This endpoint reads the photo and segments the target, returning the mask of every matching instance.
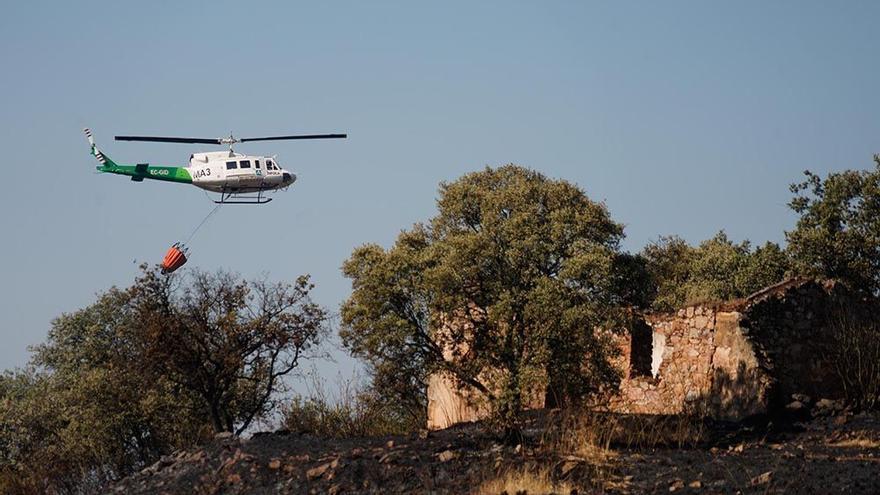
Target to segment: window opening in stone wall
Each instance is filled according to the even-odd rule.
[[[652,340],[653,330],[644,320],[637,320],[633,325],[631,331],[630,358],[630,377],[645,376],[643,377],[652,376]]]

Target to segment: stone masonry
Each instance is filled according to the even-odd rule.
[[[736,420],[763,413],[780,404],[794,393],[803,393],[817,397],[838,398],[840,390],[833,374],[821,359],[824,334],[842,307],[850,310],[860,304],[842,285],[827,281],[793,279],[769,287],[743,300],[717,304],[704,304],[687,307],[670,314],[648,314],[628,331],[612,333],[622,352],[615,362],[622,372],[618,392],[594,404],[598,408],[622,413],[655,414],[701,413],[720,419]],[[485,417],[487,410],[466,391],[457,390],[447,378],[431,377],[428,390],[428,428],[436,429]],[[532,407],[542,406],[538,400]]]

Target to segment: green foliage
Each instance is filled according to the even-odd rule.
[[[226,274],[208,275],[196,272],[190,279],[160,277],[155,270],[147,270],[128,290],[111,289],[90,306],[54,320],[46,343],[35,348],[30,367],[0,378],[0,493],[90,493],[99,491],[106,482],[118,479],[155,461],[159,457],[207,438],[214,431],[243,431],[252,420],[264,416],[275,405],[274,393],[280,389],[279,378],[293,369],[304,354],[319,342],[325,313],[307,298],[311,286],[303,276],[294,285],[247,282]]]
[[[795,196],[788,205],[800,216],[794,231],[787,232],[788,248],[796,264],[798,271],[809,275],[843,280],[853,287],[876,295],[880,289],[880,157],[874,155],[874,170],[860,171],[849,170],[842,172],[829,174],[824,180],[810,171],[805,172],[806,180],[790,187]]]
[[[97,492],[97,488],[106,481],[117,479],[153,461],[159,456],[179,447],[192,444],[206,431],[204,420],[192,406],[195,398],[162,379],[152,380],[141,373],[132,302],[130,292],[113,289],[99,297],[97,303],[74,313],[62,315],[53,322],[47,342],[35,349],[31,367],[4,376],[0,407],[0,493]]]
[[[688,298],[688,290],[694,254],[694,249],[682,239],[676,236],[668,236],[646,246],[641,254],[645,259],[653,284],[656,288],[656,295],[652,305],[655,310],[668,311],[681,307]]]
[[[469,174],[454,182],[441,184],[437,217],[401,233],[391,250],[368,244],[355,250],[343,266],[343,273],[352,280],[353,294],[343,305],[341,337],[353,354],[366,359],[381,382],[399,366],[401,390],[424,389],[427,375],[440,370],[452,376],[459,385],[477,390],[491,405],[505,427],[510,427],[530,392],[549,383],[552,393],[563,400],[577,400],[619,379],[607,359],[613,347],[595,331],[596,326],[622,320],[621,306],[645,295],[634,289],[620,273],[638,268],[637,260],[622,259],[619,246],[624,230],[611,219],[604,205],[590,201],[578,187],[518,166],[511,165]]]
[[[753,251],[749,242],[733,243],[722,230],[716,236],[693,248],[680,238],[673,236],[660,238],[658,242],[649,245],[641,252],[658,292],[653,303],[654,310],[669,311],[697,302],[727,300],[746,296],[762,288],[782,280],[789,269],[790,263],[786,254],[778,245],[769,242]]]

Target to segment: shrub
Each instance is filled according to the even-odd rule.
[[[854,317],[849,311],[844,311],[832,325],[826,347],[826,357],[840,382],[847,402],[857,408],[872,409],[880,407],[880,326],[875,320]]]
[[[282,407],[282,427],[288,430],[328,438],[347,438],[406,434],[422,427],[425,423],[424,417],[414,418],[401,412],[369,386],[364,385],[355,377],[345,380],[340,380],[337,394],[333,396],[326,391],[322,382],[313,372],[308,394],[296,396],[287,404]]]

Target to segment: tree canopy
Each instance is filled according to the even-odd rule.
[[[676,236],[663,237],[645,247],[641,254],[651,278],[650,284],[655,287],[656,293],[652,305],[655,310],[670,311],[696,302],[719,301],[745,297],[760,289],[784,279],[791,265],[788,255],[777,244],[769,242],[753,250],[749,241],[735,243],[722,231],[695,247]]]
[[[477,390],[492,406],[496,416],[509,426],[529,392],[542,385],[561,400],[577,400],[617,380],[617,372],[607,363],[613,347],[596,329],[603,324],[622,321],[621,307],[638,294],[618,274],[634,266],[618,249],[624,228],[612,220],[605,206],[591,200],[576,186],[512,164],[469,174],[453,182],[441,184],[437,216],[402,233],[390,250],[371,244],[357,248],[342,269],[352,281],[352,296],[343,304],[341,337],[348,348],[371,364],[374,373],[404,389],[424,388],[426,376],[435,371],[445,372],[461,386]]]
[[[788,246],[799,272],[810,275],[843,280],[853,287],[876,295],[880,290],[880,156],[875,155],[873,170],[850,170],[828,174],[824,179],[809,171],[805,171],[806,179],[790,186],[794,197],[788,205],[800,216],[793,231],[786,232]]]
[[[326,312],[309,298],[312,287],[308,276],[301,276],[292,284],[281,283],[271,284],[263,280],[249,282],[227,273],[208,274],[196,271],[190,277],[190,284],[177,288],[175,278],[161,276],[155,271],[147,271],[132,288],[133,301],[140,328],[144,354],[142,363],[145,372],[164,377],[198,397],[208,414],[215,432],[227,431],[240,434],[256,419],[269,412],[275,405],[273,394],[282,386],[281,377],[290,373],[321,341]]]
[[[322,339],[325,311],[309,300],[310,284],[307,277],[301,277],[292,284],[249,281],[224,273],[165,277],[148,268],[129,289],[111,289],[86,308],[55,318],[46,343],[35,348],[28,368],[0,376],[0,493],[95,492],[107,481],[118,479],[155,461],[159,456],[194,444],[218,431],[242,432],[255,419],[265,416],[277,404],[275,393],[283,389],[281,377],[292,370]]]

